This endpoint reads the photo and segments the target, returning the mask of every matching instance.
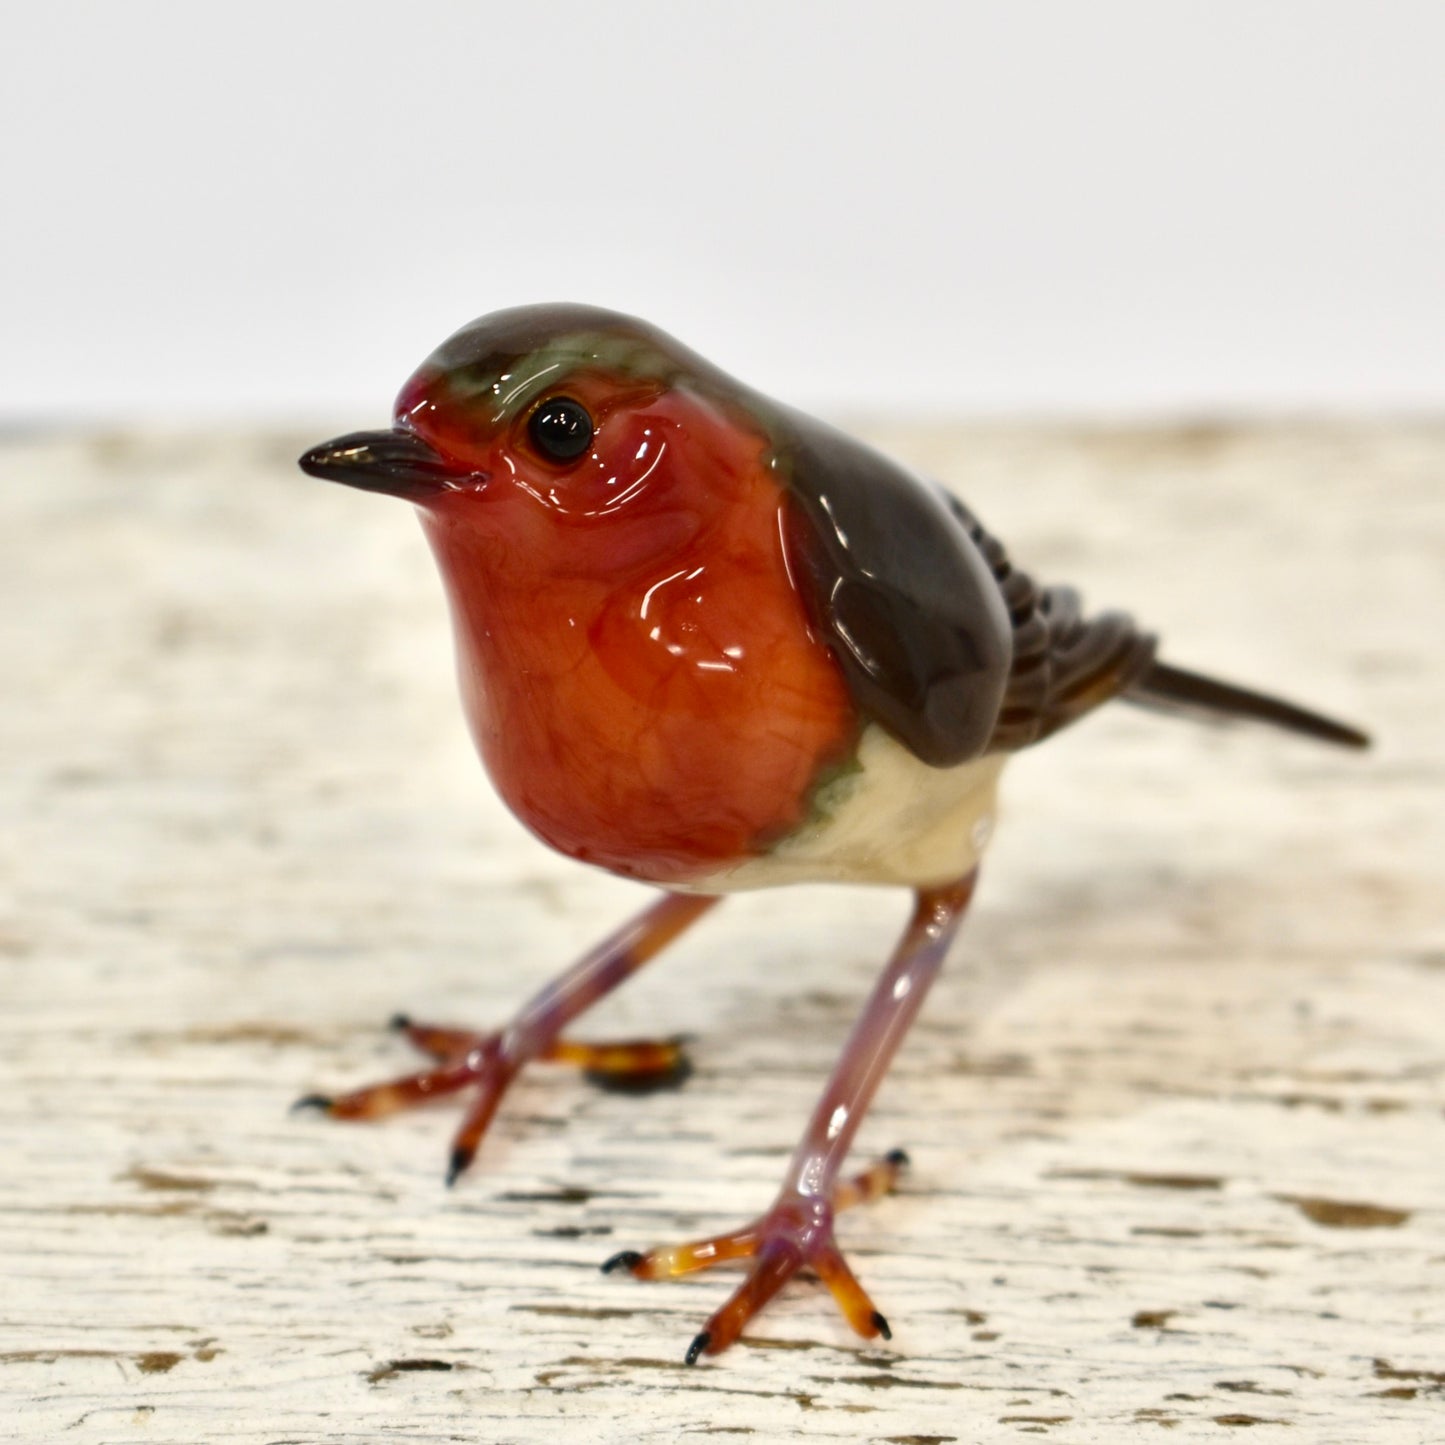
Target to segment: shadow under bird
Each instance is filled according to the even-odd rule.
[[[429,357],[401,390],[391,429],[352,433],[311,449],[300,461],[308,474],[414,502],[450,599],[463,704],[474,740],[501,796],[532,832],[563,853],[666,890],[660,900],[591,951],[493,1033],[395,1021],[435,1068],[347,1095],[300,1100],[337,1118],[373,1118],[453,1090],[472,1095],[452,1152],[449,1183],[468,1166],[511,1081],[534,1060],[575,1062],[596,1082],[640,1090],[681,1081],[687,1065],[679,1040],[582,1043],[562,1033],[731,890],[813,880],[902,885],[915,891],[915,910],[844,1048],[767,1212],[738,1230],[688,1244],[617,1254],[604,1265],[650,1280],[745,1260],[744,1280],[689,1345],[687,1362],[724,1350],[797,1271],[819,1275],[859,1335],[888,1337],[888,1327],[834,1242],[836,1211],[887,1192],[906,1161],[898,1151],[850,1176],[843,1169],[857,1130],[962,921],[994,819],[996,782],[1006,760],[1112,699],[1274,726],[1328,743],[1366,747],[1363,733],[1286,702],[1161,663],[1154,638],[1119,611],[1087,616],[1072,588],[1035,584],[959,500],[860,443],[741,385],[652,326],[606,310],[561,303],[502,311],[465,326]]]

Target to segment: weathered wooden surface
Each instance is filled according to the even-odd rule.
[[[589,1034],[694,1031],[698,1072],[684,1091],[636,1101],[593,1092],[566,1071],[537,1069],[515,1092],[473,1175],[450,1194],[440,1186],[452,1109],[357,1128],[286,1115],[298,1092],[370,1080],[412,1062],[380,1026],[395,1008],[454,1022],[493,1022],[643,896],[535,846],[493,800],[461,730],[438,587],[405,507],[305,480],[290,465],[303,436],[16,438],[0,449],[1,1027],[5,1065],[0,1103],[0,1434],[29,1441],[672,1441],[717,1436],[893,1441],[1205,1439],[1245,1426],[1325,1442],[1445,1440],[1445,730],[1445,427],[1338,426],[1230,430],[873,432],[878,441],[949,478],[1028,564],[1157,622],[1177,660],[1278,687],[1376,728],[1377,752],[1357,758],[1262,733],[1215,733],[1119,707],[1012,765],[975,918],[862,1136],[867,1150],[906,1144],[915,1163],[900,1195],[845,1219],[842,1240],[896,1330],[891,1347],[860,1345],[817,1286],[794,1288],[728,1356],[687,1371],[680,1354],[728,1279],[648,1286],[596,1272],[614,1249],[721,1229],[763,1207],[850,1018],[907,908],[902,894],[817,888],[738,898],[598,1013]]]

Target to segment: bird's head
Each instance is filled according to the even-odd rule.
[[[555,304],[495,312],[461,329],[425,360],[400,391],[391,429],[351,433],[313,448],[300,461],[310,475],[409,499],[439,521],[548,550],[548,541],[573,555],[581,533],[606,531],[613,565],[636,550],[665,549],[670,538],[697,529],[712,504],[725,505],[728,472],[756,464],[768,445],[744,389],[660,331],[621,314],[586,306]]]

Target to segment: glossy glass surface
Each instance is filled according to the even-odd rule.
[[[594,371],[568,376],[565,392],[588,409],[596,429],[589,451],[567,466],[541,454],[521,417],[496,432],[448,410],[446,382],[406,397],[407,414],[424,440],[473,469],[471,484],[420,499],[423,524],[446,584],[455,626],[462,697],[472,732],[497,787],[516,814],[555,849],[617,871],[659,882],[687,881],[761,850],[804,818],[819,774],[845,760],[857,739],[858,719],[836,659],[812,627],[789,571],[782,538],[783,495],[765,462],[766,439],[729,421],[694,394],[624,383]]]
[[[1031,745],[1114,697],[1267,722],[1358,747],[1363,734],[1283,702],[1157,663],[1154,638],[1118,611],[1087,617],[1073,588],[1036,585],[959,502],[854,440],[751,391],[647,324],[591,307],[556,305],[501,311],[464,327],[431,355],[402,390],[392,430],[352,434],[310,451],[301,463],[311,473],[408,498],[419,506],[452,603],[464,702],[473,733],[503,798],[543,839],[570,855],[652,882],[719,888],[727,870],[761,856],[813,815],[821,783],[855,766],[854,749],[870,723],[892,736],[924,775]],[[928,887],[957,867],[925,859],[906,879],[880,868],[877,878]],[[885,823],[870,816],[850,824],[877,829],[876,856],[894,845]]]
[[[834,1243],[835,1212],[887,1191],[903,1162],[896,1152],[850,1180],[841,1172],[860,1124],[945,955],[973,893],[973,863],[992,826],[992,784],[1003,756],[1042,739],[1113,697],[1271,724],[1345,746],[1364,746],[1363,733],[1282,701],[1156,662],[1154,639],[1120,612],[1087,618],[1073,589],[1035,586],[963,506],[874,452],[741,386],[645,324],[587,307],[551,306],[497,313],[461,330],[428,359],[403,390],[392,430],[354,433],[308,452],[301,465],[312,474],[404,497],[418,505],[451,602],[466,717],[494,780],[513,811],[556,849],[627,875],[698,890],[666,896],[535,996],[504,1029],[480,1033],[399,1021],[411,1042],[436,1057],[437,1067],[350,1095],[302,1100],[337,1117],[369,1118],[449,1092],[473,1094],[453,1149],[449,1180],[466,1168],[516,1073],[535,1060],[573,1061],[610,1087],[655,1087],[679,1081],[687,1063],[676,1039],[586,1044],[560,1034],[714,904],[702,891],[735,866],[769,851],[830,801],[819,785],[831,777],[857,806],[847,826],[863,829],[867,879],[918,884],[913,917],[847,1043],[768,1212],[740,1229],[690,1244],[616,1255],[604,1266],[655,1279],[746,1260],[745,1280],[693,1340],[686,1361],[725,1349],[787,1281],[806,1267],[824,1282],[859,1335],[888,1337],[888,1326]],[[943,831],[983,831],[967,863],[928,848],[897,874],[874,862],[921,834],[918,810],[890,811],[878,798],[969,781]],[[891,762],[868,766],[879,736]]]

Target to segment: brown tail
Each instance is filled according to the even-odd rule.
[[[1127,700],[1144,706],[1199,715],[1211,720],[1242,719],[1261,722],[1332,744],[1358,749],[1369,747],[1370,739],[1363,731],[1276,698],[1155,661],[1122,694]]]

